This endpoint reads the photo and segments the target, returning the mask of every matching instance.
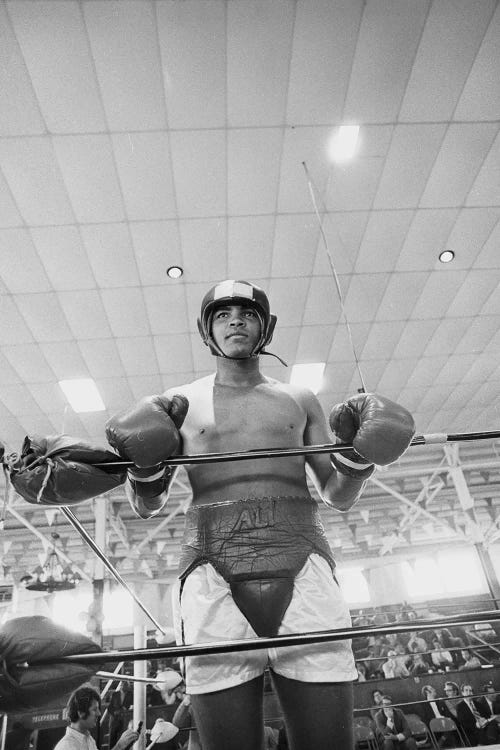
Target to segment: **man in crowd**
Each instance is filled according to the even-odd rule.
[[[471,746],[482,744],[488,745],[497,743],[500,738],[500,732],[496,720],[491,716],[486,715],[487,711],[483,701],[480,699],[472,698],[474,691],[472,685],[465,683],[461,686],[461,693],[463,698],[457,705],[457,717]]]
[[[101,701],[99,693],[90,685],[83,685],[75,690],[69,698],[66,709],[68,718],[70,723],[63,738],[56,745],[54,750],[98,750],[91,732],[96,729],[101,713]],[[111,750],[126,750],[134,744],[139,738],[139,732],[132,729],[126,729],[120,736]]]
[[[383,738],[383,750],[417,750],[417,744],[411,735],[411,731],[404,713],[400,709],[392,707],[392,698],[388,695],[382,695],[382,707],[377,713],[375,718],[377,727]]]

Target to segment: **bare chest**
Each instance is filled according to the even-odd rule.
[[[195,399],[190,401],[190,407],[182,431],[185,452],[205,452],[252,449],[251,448],[284,446],[301,444],[306,421],[305,410],[287,393],[265,385],[245,388],[236,388],[214,385],[214,387],[196,395]]]

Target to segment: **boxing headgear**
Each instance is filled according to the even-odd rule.
[[[227,305],[242,305],[255,308],[259,316],[261,327],[261,334],[259,340],[249,356],[252,357],[268,353],[262,350],[271,341],[276,323],[277,317],[271,314],[269,302],[265,292],[259,287],[246,281],[227,280],[217,284],[209,290],[202,300],[200,316],[197,321],[199,331],[203,341],[215,356],[227,357],[213,339],[212,332],[212,319],[214,311],[219,307]]]

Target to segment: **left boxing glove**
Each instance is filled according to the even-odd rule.
[[[144,398],[135,406],[111,418],[106,425],[106,434],[111,445],[117,449],[121,456],[133,462],[134,466],[128,470],[128,481],[125,486],[126,495],[133,510],[141,518],[146,519],[156,515],[162,510],[168,499],[168,492],[173,473],[172,468],[160,465],[179,450],[181,440],[179,432],[188,410],[189,402],[183,395],[176,394],[170,399],[164,396],[155,396]]]
[[[372,465],[387,465],[397,460],[406,450],[410,444],[415,432],[415,425],[412,415],[402,406],[380,395],[363,393],[348,399],[348,401],[333,407],[329,420],[331,428],[341,442],[352,443],[354,449],[350,457],[351,452],[332,454],[332,461],[339,470],[346,466],[351,469],[348,462],[352,460],[354,464],[362,464],[362,470],[366,471]],[[339,461],[342,466],[336,466]],[[358,472],[353,476],[359,476]]]
[[[186,397],[176,393],[171,399],[165,396],[157,395],[143,398],[136,405],[113,416],[106,424],[106,435],[109,443],[124,458],[131,461],[139,468],[150,468],[160,465],[179,450],[181,440],[179,432],[188,410],[189,403]]]

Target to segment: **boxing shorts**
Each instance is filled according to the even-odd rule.
[[[216,504],[192,506],[187,512],[184,540],[179,566],[179,576],[181,584],[195,568],[209,562],[229,585],[234,601],[259,636],[275,636],[292,597],[295,578],[311,554],[318,553],[326,560],[334,571],[335,565],[319,515],[317,504],[309,497],[265,497],[261,499],[252,499]]]

